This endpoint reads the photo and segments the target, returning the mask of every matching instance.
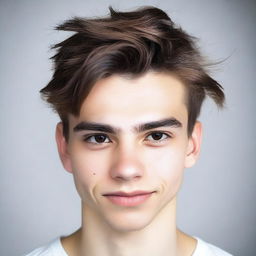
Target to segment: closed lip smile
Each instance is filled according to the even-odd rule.
[[[156,192],[154,191],[141,191],[137,190],[139,191],[127,192],[125,192],[119,191],[111,193],[103,194],[103,196],[114,196],[129,197],[137,196],[142,195],[150,194]]]
[[[120,191],[103,194],[110,202],[116,205],[127,207],[131,207],[140,205],[147,201],[155,191],[138,191],[140,190],[131,192],[126,192]]]

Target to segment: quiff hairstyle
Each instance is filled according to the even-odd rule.
[[[224,95],[222,86],[208,75],[203,64],[203,59],[195,44],[195,38],[189,35],[180,28],[176,26],[166,13],[160,9],[153,7],[145,7],[129,12],[118,12],[109,7],[110,13],[109,17],[89,19],[76,17],[66,21],[55,28],[58,30],[75,32],[71,37],[51,47],[58,50],[52,58],[54,62],[54,74],[47,86],[40,91],[43,97],[59,115],[63,123],[63,134],[68,140],[68,114],[79,116],[81,105],[95,83],[99,80],[115,74],[137,77],[149,71],[166,72],[176,75],[184,84],[186,88],[186,103],[188,111],[188,135],[190,136],[206,95],[210,96],[218,106],[223,106],[224,100]]]

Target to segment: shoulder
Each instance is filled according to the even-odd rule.
[[[47,244],[34,250],[29,253],[24,255],[25,256],[68,256],[63,248],[61,243],[60,238],[56,238]]]
[[[197,237],[194,238],[197,239],[197,245],[195,251],[194,250],[193,256],[232,256],[232,255],[225,251],[217,247],[216,246],[206,242]]]

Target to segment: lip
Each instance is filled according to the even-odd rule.
[[[106,197],[114,204],[122,206],[136,206],[141,204],[145,202],[155,191],[141,191],[125,192],[119,191],[117,192],[109,193],[102,195]]]

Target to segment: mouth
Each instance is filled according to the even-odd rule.
[[[151,192],[153,191],[147,192],[149,191],[134,191],[129,193],[125,192],[118,191],[118,192],[103,194],[103,196],[107,197],[110,201],[111,203],[122,206],[127,206],[131,207],[132,206],[136,206],[141,204],[151,197],[151,196],[155,191]]]

